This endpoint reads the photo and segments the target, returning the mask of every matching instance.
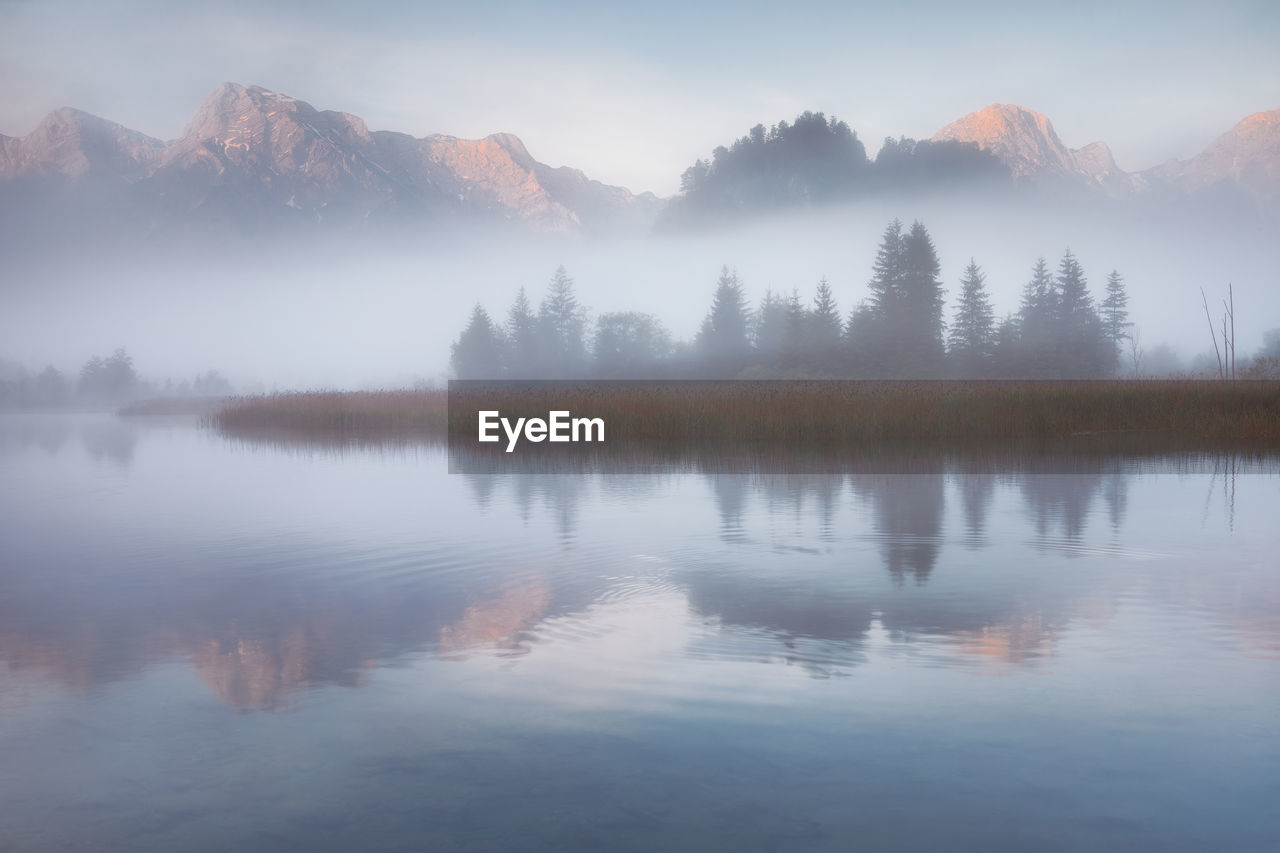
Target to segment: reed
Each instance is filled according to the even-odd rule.
[[[405,391],[327,392],[289,393],[233,398],[207,419],[206,423],[226,432],[242,432],[263,430],[306,433],[325,432],[337,435],[444,434],[446,426],[447,400],[445,391]]]
[[[1280,443],[1280,382],[1144,381],[890,382],[770,381],[766,382],[634,382],[474,383],[454,387],[452,406],[444,391],[340,392],[286,394],[233,399],[210,419],[217,428],[237,432],[260,429],[339,434],[406,434],[442,437],[449,428],[458,435],[475,436],[477,409],[495,409],[510,417],[545,417],[549,410],[569,410],[575,415],[605,418],[609,437],[641,442],[696,442],[822,444],[928,441],[1014,441],[1112,433],[1166,433],[1192,440]]]

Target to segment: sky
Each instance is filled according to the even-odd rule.
[[[758,123],[771,124],[809,109],[846,119],[874,153],[885,136],[928,137],[947,123],[991,103],[1015,103],[1046,114],[1070,148],[1105,139],[1122,169],[1137,170],[1192,155],[1248,114],[1280,107],[1280,2],[1263,2],[887,3],[644,2],[437,3],[228,0],[197,4],[136,0],[105,3],[76,0],[0,0],[0,134],[24,136],[52,109],[71,105],[163,139],[178,137],[204,97],[224,80],[257,85],[364,118],[370,128],[473,138],[500,131],[518,134],[536,158],[552,165],[571,165],[604,182],[665,195],[676,192],[683,169]]]

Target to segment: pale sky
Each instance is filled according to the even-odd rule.
[[[222,81],[256,84],[366,119],[369,128],[475,137],[502,130],[519,135],[536,158],[553,165],[571,165],[604,182],[670,195],[687,165],[760,122],[770,124],[811,108],[848,120],[873,155],[886,135],[926,138],[948,122],[993,102],[1014,103],[1045,113],[1071,148],[1102,139],[1110,144],[1122,169],[1140,170],[1174,157],[1189,157],[1248,114],[1280,107],[1280,2],[1263,2],[889,3],[666,2],[423,3],[306,1],[182,3],[139,0],[106,3],[77,0],[0,0],[0,134],[25,135],[53,108],[75,106],[161,138],[177,137],[204,97]]]

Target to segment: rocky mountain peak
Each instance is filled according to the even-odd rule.
[[[1231,130],[1217,138],[1195,157],[1185,161],[1174,160],[1148,171],[1153,178],[1175,184],[1186,190],[1196,191],[1226,184],[1238,186],[1254,197],[1274,202],[1280,195],[1280,109],[1253,114],[1241,120]]]
[[[1060,140],[1048,118],[1044,115],[1016,105],[994,104],[969,114],[939,130],[933,137],[934,141],[952,140],[977,144],[979,148],[992,152],[1007,164],[1016,177],[1028,177],[1046,172],[1068,174],[1075,172],[1076,168],[1071,152]]]
[[[440,135],[419,138],[387,131],[370,132],[362,119],[343,112],[318,110],[305,101],[257,86],[223,83],[205,98],[179,140],[163,143],[76,110],[57,110],[26,138],[0,137],[0,179],[58,177],[74,183],[89,172],[139,186],[116,197],[121,206],[134,206],[130,215],[156,223],[177,224],[190,220],[253,231],[274,223],[362,223],[372,219],[413,223],[452,218],[516,223],[533,231],[576,235],[653,219],[660,201],[585,179],[566,181],[557,171],[536,161],[517,136],[501,132],[475,141]]]
[[[91,174],[111,174],[133,179],[157,159],[163,147],[163,142],[78,109],[63,107],[48,114],[30,134],[21,138],[0,137],[0,180],[27,175],[78,178]]]

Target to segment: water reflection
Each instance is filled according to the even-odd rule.
[[[942,521],[945,501],[943,475],[872,476],[853,476],[850,481],[853,491],[872,505],[878,542],[885,566],[896,583],[902,583],[907,575],[911,575],[917,584],[925,584],[936,565],[941,544]]]
[[[360,687],[376,667],[422,654],[464,661],[479,653],[526,658],[543,645],[576,637],[585,653],[602,633],[601,607],[628,607],[637,590],[679,597],[701,631],[686,652],[699,658],[793,662],[814,676],[847,673],[864,662],[876,642],[914,657],[969,658],[1024,665],[1051,656],[1073,620],[1112,620],[1138,562],[1170,557],[1149,543],[1161,523],[1158,492],[1144,491],[1148,506],[1134,503],[1133,485],[1141,481],[1121,459],[1023,459],[1013,471],[963,465],[945,457],[914,459],[911,472],[719,472],[714,464],[687,474],[445,474],[438,458],[422,471],[348,447],[318,466],[277,445],[257,446],[252,457],[189,427],[174,433],[178,460],[206,459],[211,472],[242,466],[227,485],[231,499],[209,502],[207,478],[131,480],[130,466],[149,451],[147,426],[111,421],[8,421],[0,432],[0,459],[23,463],[32,483],[54,477],[43,461],[80,436],[87,464],[121,467],[119,489],[165,517],[153,523],[134,512],[128,531],[96,531],[94,510],[73,518],[52,492],[7,511],[0,585],[0,663],[8,673],[35,673],[80,692],[131,678],[164,661],[185,660],[217,699],[238,710],[289,711],[305,692],[327,686]],[[1276,611],[1257,602],[1279,603],[1275,580],[1248,574],[1248,561],[1237,578],[1201,584],[1196,604],[1240,626],[1253,648],[1269,654],[1280,647]],[[352,495],[332,508],[334,526],[358,506],[371,507],[372,528],[336,537],[314,523],[285,533],[239,505],[249,473],[281,461],[273,507],[310,506],[323,494]],[[1277,470],[1231,457],[1201,477],[1213,497],[1245,470]],[[1230,536],[1240,495],[1233,486],[1223,494]],[[446,493],[428,512],[407,512],[421,494]],[[87,482],[91,468],[64,471],[66,489]],[[342,479],[373,459],[379,462],[356,487]],[[1051,561],[1060,556],[1079,565],[1070,573]],[[1162,575],[1172,597],[1186,593]],[[1127,529],[1135,513],[1142,522],[1136,534]]]

